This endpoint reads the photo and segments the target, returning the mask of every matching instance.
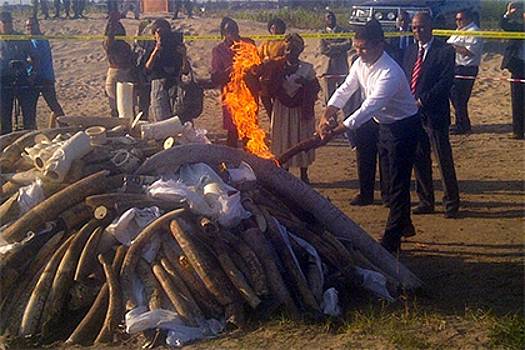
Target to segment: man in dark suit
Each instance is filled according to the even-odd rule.
[[[435,204],[432,175],[432,164],[430,152],[432,146],[439,166],[444,193],[443,201],[445,217],[450,218],[457,217],[459,206],[459,193],[449,136],[450,117],[449,94],[454,78],[455,54],[454,48],[432,37],[432,19],[428,13],[417,13],[412,20],[412,29],[416,43],[408,48],[404,58],[403,66],[409,80],[411,90],[417,101],[423,120],[424,131],[419,136],[416,158],[414,165],[416,176],[416,191],[420,200],[419,205],[412,210],[414,214],[429,214],[433,212]]]
[[[405,52],[410,45],[413,41],[412,37],[408,35],[401,35],[391,38],[388,42],[389,46],[387,48],[387,52],[402,66],[403,59]],[[404,33],[410,30],[410,16],[407,11],[401,10],[396,20],[396,30],[400,33]]]
[[[511,74],[511,78],[516,80],[511,81],[511,91],[513,138],[518,139],[524,139],[525,123],[525,83],[517,81],[525,78],[525,40],[510,40],[508,45],[505,50],[501,68],[509,70]],[[525,13],[523,3],[517,2],[508,3],[506,12],[500,20],[500,26],[504,31],[521,32],[525,31]]]

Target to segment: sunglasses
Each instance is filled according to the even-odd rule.
[[[462,17],[458,17],[454,19],[457,21],[462,21],[465,19]]]

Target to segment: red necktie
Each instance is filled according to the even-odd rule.
[[[423,61],[425,50],[422,46],[419,49],[417,58],[411,74],[410,88],[413,95],[415,95],[416,91],[416,87],[421,74]]]

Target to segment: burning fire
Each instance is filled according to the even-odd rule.
[[[256,65],[261,63],[256,47],[252,44],[242,41],[238,41],[232,46],[235,53],[232,71],[230,75],[230,81],[225,87],[223,91],[223,99],[232,117],[233,122],[237,130],[240,139],[248,139],[245,147],[249,152],[265,159],[276,159],[265,142],[266,132],[259,127],[257,119],[259,107],[258,101],[248,87],[244,79],[248,71]]]

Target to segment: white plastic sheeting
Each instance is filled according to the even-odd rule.
[[[215,337],[224,330],[225,325],[224,321],[220,321],[213,319],[206,320],[198,327],[187,326],[181,319],[176,312],[163,309],[149,310],[144,306],[140,306],[128,312],[125,316],[126,332],[129,334],[134,334],[148,329],[152,329],[156,328],[160,329],[169,330],[166,341],[167,345],[172,346],[179,347],[191,342],[202,339]]]
[[[154,206],[153,207],[141,209],[136,208],[132,208],[123,213],[121,216],[116,219],[107,227],[105,231],[113,235],[118,241],[127,246],[131,244],[133,240],[143,228],[162,214],[161,210],[158,207]]]
[[[386,279],[384,275],[378,272],[357,267],[356,268],[357,273],[363,278],[363,287],[370,291],[379,297],[389,302],[395,301],[395,299],[391,296],[386,287]]]
[[[331,316],[337,317],[341,315],[341,309],[339,305],[338,291],[333,287],[326,290],[323,294],[323,300],[320,306],[324,314]]]
[[[17,201],[19,208],[20,213],[24,213],[32,208],[41,202],[45,199],[45,193],[44,195],[42,180],[37,178],[32,184],[23,187],[18,190],[18,197]]]
[[[245,182],[251,182],[256,181],[256,177],[254,171],[248,163],[247,163],[242,160],[238,168],[228,168],[228,172],[230,176],[231,182],[235,184],[239,184]]]
[[[179,170],[178,174],[170,178],[158,180],[147,188],[147,193],[153,197],[166,200],[180,200],[180,196],[186,198],[191,211],[199,215],[203,215],[216,220],[223,226],[228,228],[233,227],[239,224],[241,220],[248,218],[251,214],[242,207],[240,192],[234,188],[226,184],[215,172],[212,168],[203,163],[183,165]]]

